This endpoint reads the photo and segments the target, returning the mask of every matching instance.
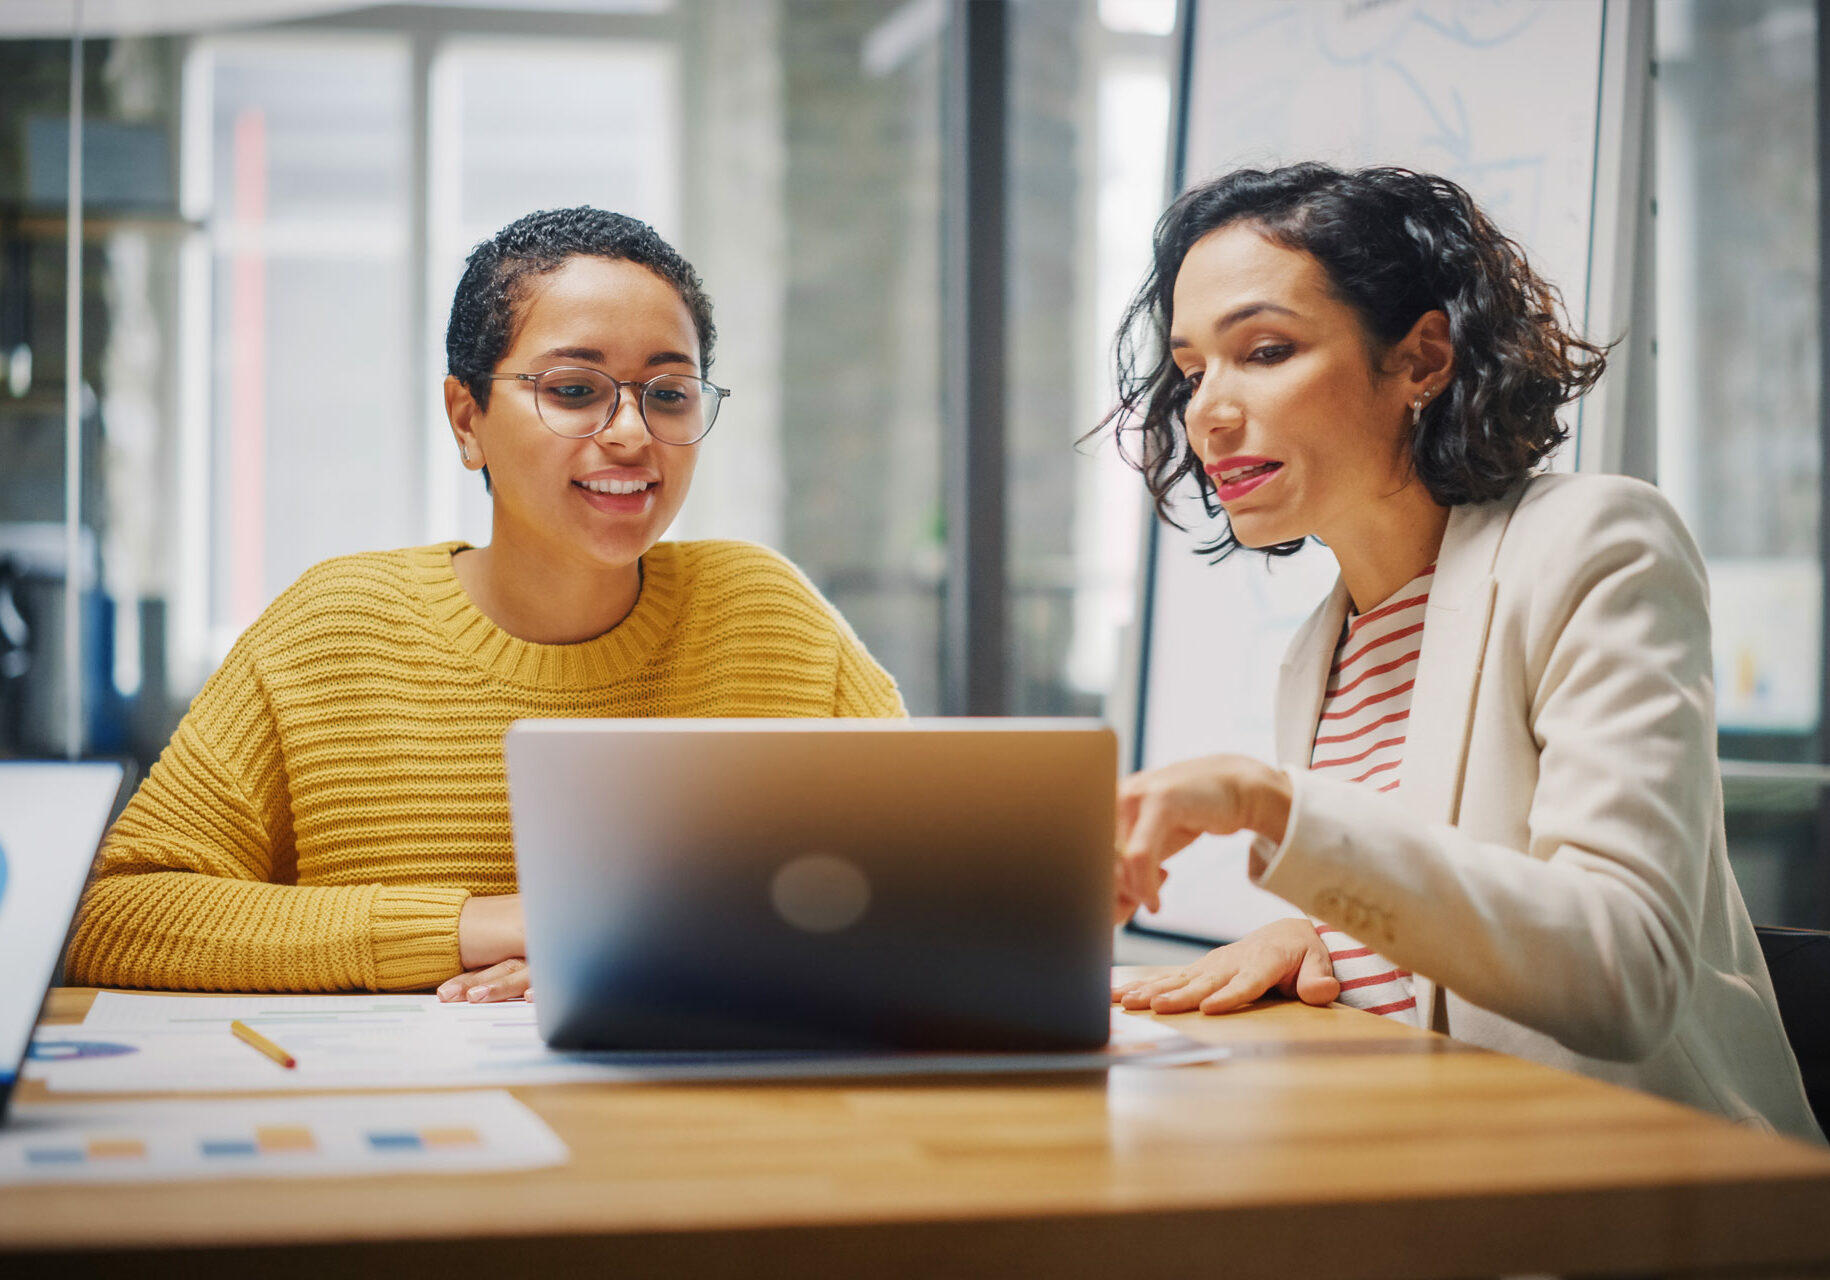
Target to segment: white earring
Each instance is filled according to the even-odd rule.
[[[1411,403],[1411,424],[1414,429],[1420,422],[1422,413],[1433,393],[1431,390],[1424,390]]]
[[[469,457],[467,445],[461,443],[460,447],[461,459],[466,465],[469,461]]]

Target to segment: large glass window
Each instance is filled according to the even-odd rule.
[[[469,247],[515,216],[539,208],[587,202],[643,217],[696,263],[713,299],[719,332],[714,375],[736,392],[708,443],[675,537],[736,536],[770,543],[791,556],[846,613],[919,712],[938,712],[944,522],[941,517],[941,89],[947,9],[939,4],[561,0],[546,5],[297,6],[245,8],[243,25],[193,30],[138,13],[134,32],[90,31],[87,42],[84,530],[103,588],[87,592],[85,750],[155,757],[191,696],[242,628],[309,563],[355,550],[489,535],[489,502],[478,479],[460,468],[442,414],[443,332],[452,288]],[[7,459],[0,490],[0,754],[61,751],[63,250],[70,44],[7,38],[0,15],[0,432]]]
[[[310,565],[329,556],[416,541],[422,506],[411,414],[416,369],[411,346],[409,49],[399,37],[306,35],[210,38],[191,48],[187,61],[195,135],[207,138],[208,161],[192,167],[206,181],[185,192],[185,204],[203,221],[211,253],[207,327],[180,336],[212,352],[210,473],[186,479],[212,516],[208,544],[209,652],[186,665],[212,665],[273,597]]]
[[[1112,343],[1122,311],[1149,265],[1152,228],[1163,207],[1168,177],[1175,6],[1148,0],[1012,5],[1009,215],[1008,578],[1011,709],[1020,714],[1130,715],[1124,691],[1144,518],[1142,479],[1121,462],[1108,436],[1076,446],[1114,401]]]
[[[1817,9],[1809,0],[1752,0],[1728,6],[1697,0],[1665,0],[1657,8],[1658,483],[1680,509],[1706,557],[1711,584],[1718,715],[1731,855],[1744,894],[1757,921],[1830,926],[1830,908],[1819,836],[1826,775],[1820,718],[1824,653],[1820,526],[1823,487],[1820,351]]]
[[[358,549],[489,536],[490,505],[479,479],[459,468],[442,412],[443,334],[450,294],[471,245],[534,208],[589,202],[647,219],[697,264],[716,305],[716,378],[734,389],[672,537],[748,537],[780,548],[838,604],[922,714],[942,708],[948,527],[943,499],[945,254],[942,147],[951,9],[941,0],[679,0],[365,7],[326,3],[243,8],[239,24],[190,28],[180,9],[88,34],[87,286],[85,524],[104,590],[90,592],[91,688],[85,747],[153,758],[201,681],[265,604],[312,562]],[[1075,447],[1111,401],[1109,347],[1120,309],[1142,272],[1166,177],[1176,7],[1172,0],[1070,0],[1008,7],[1008,706],[1019,713],[1127,713],[1117,702],[1142,529],[1140,484],[1107,448]],[[0,751],[57,751],[60,576],[61,531],[61,235],[69,44],[6,39],[0,18],[0,197],[9,212],[0,317],[12,390],[0,402],[9,451],[0,521],[0,621],[10,617]]]

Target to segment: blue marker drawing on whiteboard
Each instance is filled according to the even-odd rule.
[[[1336,66],[1349,67],[1363,64],[1403,46],[1419,31],[1474,51],[1506,45],[1536,23],[1546,10],[1544,5],[1511,5],[1464,1],[1454,6],[1458,12],[1443,14],[1441,4],[1393,5],[1366,5],[1346,13],[1311,7],[1306,12],[1313,29],[1316,51],[1320,57]],[[1305,12],[1298,7],[1292,7],[1293,14]]]

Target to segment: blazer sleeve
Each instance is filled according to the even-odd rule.
[[[1260,885],[1372,944],[1391,960],[1433,979],[1468,1001],[1550,1036],[1580,1055],[1624,1061],[1644,1059],[1667,1041],[1691,992],[1710,847],[1720,818],[1706,580],[1700,554],[1663,498],[1647,486],[1610,488],[1610,502],[1533,524],[1532,564],[1537,570],[1513,651],[1523,657],[1517,708],[1475,708],[1475,714],[1524,714],[1538,755],[1535,783],[1524,760],[1520,782],[1530,786],[1527,850],[1480,842],[1454,826],[1422,824],[1395,797],[1293,770],[1295,799],[1283,842],[1260,861]],[[1486,680],[1482,694],[1515,692],[1507,683]]]

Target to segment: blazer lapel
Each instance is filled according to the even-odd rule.
[[[1277,763],[1303,769],[1309,768],[1314,737],[1334,655],[1349,607],[1349,596],[1338,576],[1333,589],[1293,637],[1283,662],[1276,691],[1275,740]]]
[[[1437,561],[1425,617],[1397,797],[1420,822],[1453,824],[1457,820],[1462,780],[1478,682],[1487,641],[1495,594],[1493,569],[1499,546],[1521,490],[1497,502],[1452,507]]]
[[[1495,596],[1493,569],[1499,545],[1522,488],[1498,502],[1452,507],[1437,562],[1427,607],[1396,799],[1420,821],[1452,825],[1457,819],[1471,724]],[[1447,1031],[1446,1010],[1442,1008],[1437,985],[1420,974],[1412,978],[1418,1026]]]

